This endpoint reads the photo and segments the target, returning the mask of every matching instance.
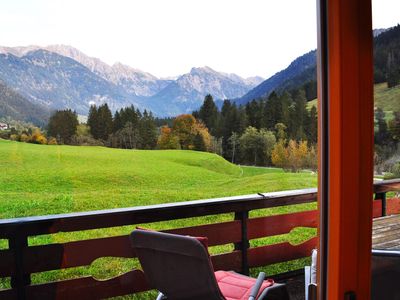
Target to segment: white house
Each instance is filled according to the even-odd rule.
[[[0,123],[0,130],[7,130],[9,128],[8,125],[9,124],[4,123]]]

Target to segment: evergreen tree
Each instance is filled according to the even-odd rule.
[[[306,119],[308,120],[306,128],[307,128],[306,131],[307,138],[311,145],[317,143],[318,133],[318,121],[317,110],[316,106],[312,106],[309,113],[309,117]]]
[[[100,138],[99,137],[98,120],[98,110],[95,104],[90,107],[87,123],[90,128],[90,132],[92,136],[96,139]]]
[[[123,121],[121,116],[120,112],[116,111],[114,115],[113,122],[113,133],[117,133],[116,132],[124,127]]]
[[[230,146],[231,152],[231,162],[234,163],[236,162],[237,158],[237,154],[239,147],[239,135],[235,132],[233,132],[231,136],[227,139]]]
[[[397,143],[399,143],[400,141],[400,112],[395,112],[393,113],[394,117],[389,123],[389,130],[393,140]]]
[[[294,99],[294,105],[293,110],[292,109],[293,114],[291,119],[293,128],[292,126],[291,138],[293,138],[298,141],[307,139],[306,138],[306,136],[304,128],[307,121],[308,114],[307,109],[307,103],[304,90],[301,90],[303,89],[297,91],[295,96]]]
[[[387,84],[389,88],[393,87],[399,84],[400,84],[400,55],[397,55],[396,50],[395,52],[392,48],[388,54],[387,73]]]
[[[197,133],[194,138],[194,143],[193,141],[194,146],[194,150],[199,151],[206,151],[206,146],[203,139],[202,135],[199,133]]]
[[[256,128],[259,129],[262,127],[262,109],[263,103],[259,101],[253,100],[246,104],[246,110],[248,125]]]
[[[151,112],[148,112],[145,110],[141,119],[140,120],[139,127],[139,131],[141,147],[143,149],[153,149],[156,147],[157,143],[157,129],[154,118]]]
[[[198,115],[199,117],[210,131],[213,136],[214,134],[215,136],[218,117],[218,110],[214,102],[213,98],[209,93],[205,98],[203,104],[200,109]]]
[[[92,133],[94,138],[99,139],[105,141],[110,137],[108,136],[112,133],[113,127],[113,120],[111,111],[108,106],[106,102],[98,108],[97,113],[97,123],[95,124],[96,132],[96,136]]]
[[[68,108],[67,110],[63,110],[57,111],[50,117],[48,125],[48,134],[53,137],[57,138],[58,143],[63,143],[70,144],[72,137],[76,134],[77,130],[77,126],[79,125],[77,114]]]
[[[390,143],[390,136],[388,130],[387,124],[385,118],[385,113],[381,108],[377,108],[375,112],[375,117],[378,130],[375,133],[375,137],[374,135],[375,140],[375,144],[382,145],[389,145]]]
[[[280,100],[280,110],[281,108],[280,114],[280,118],[276,118],[276,122],[278,123],[282,123],[288,126],[288,128],[291,120],[291,117],[290,110],[293,106],[293,100],[291,94],[287,93],[289,92],[285,92],[281,95]]]

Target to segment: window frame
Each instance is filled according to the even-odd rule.
[[[319,251],[317,283],[318,287],[318,299],[334,300],[339,299],[370,299],[371,265],[372,200],[373,192],[373,91],[372,18],[371,0],[318,0],[318,54],[319,142],[319,189],[318,202],[320,217],[318,233],[319,237]]]

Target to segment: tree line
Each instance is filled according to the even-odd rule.
[[[243,106],[238,106],[233,102],[229,100],[224,101],[220,110],[216,106],[211,95],[206,96],[203,105],[192,114],[202,121],[214,137],[221,140],[222,154],[225,158],[233,162],[260,165],[269,165],[273,164],[271,157],[272,150],[276,142],[282,143],[287,148],[291,140],[297,142],[306,141],[309,147],[315,147],[317,140],[317,111],[315,105],[308,109],[306,95],[304,89],[300,89],[289,92],[284,92],[280,95],[273,92],[266,98],[252,101]]]
[[[86,124],[79,124],[77,115],[74,111],[67,109],[54,112],[50,118],[47,128],[47,133],[38,132],[30,137],[22,136],[13,138],[17,140],[41,143],[80,145],[100,145],[117,148],[130,149],[175,149],[205,151],[216,153],[235,163],[265,166],[274,165],[292,171],[296,171],[302,168],[316,168],[315,146],[317,133],[317,115],[316,108],[307,109],[307,101],[305,91],[301,89],[290,93],[285,92],[280,95],[274,92],[267,98],[252,101],[243,106],[226,99],[219,110],[210,94],[206,96],[202,105],[199,110],[189,114],[180,115],[174,118],[157,119],[148,111],[141,111],[133,106],[120,109],[113,114],[106,103],[99,106],[91,106]]]

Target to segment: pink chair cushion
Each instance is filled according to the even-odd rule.
[[[256,279],[249,277],[230,271],[216,271],[215,274],[218,285],[224,297],[228,300],[247,300],[256,281]],[[274,281],[270,279],[265,280],[260,289],[258,296],[261,294],[264,289],[274,284]]]

